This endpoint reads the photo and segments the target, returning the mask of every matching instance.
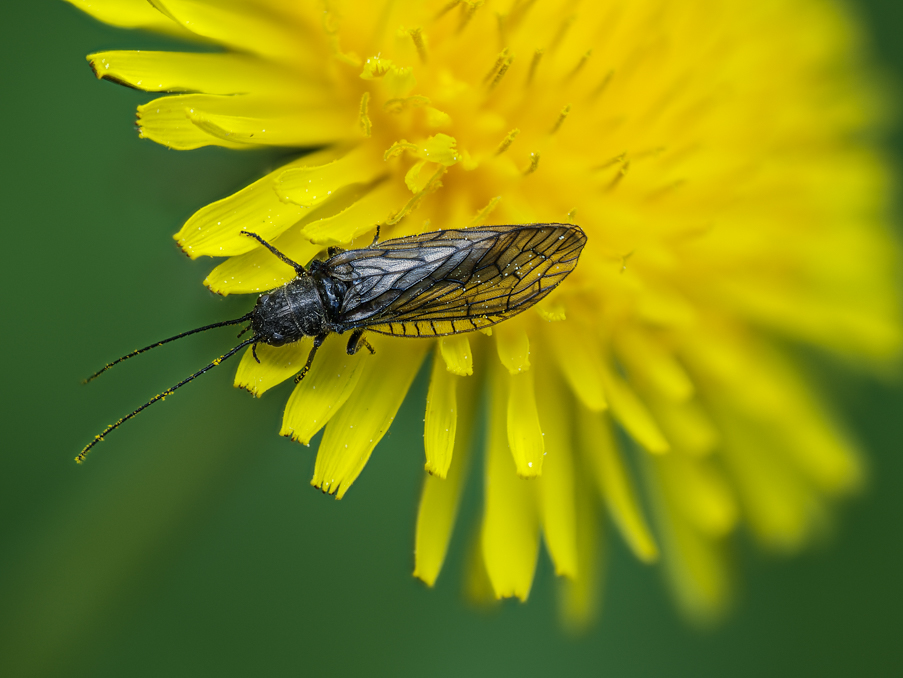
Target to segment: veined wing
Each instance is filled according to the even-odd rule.
[[[331,275],[349,284],[340,313],[340,322],[348,328],[365,327],[373,331],[402,336],[439,336],[485,328],[516,315],[542,299],[574,269],[587,238],[579,227],[568,224],[526,224],[439,231],[385,241],[364,249],[347,251],[330,258],[326,263]]]

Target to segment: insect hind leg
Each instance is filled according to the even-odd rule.
[[[346,350],[348,355],[353,355],[357,353],[362,346],[366,347],[371,354],[375,354],[375,350],[365,338],[363,338],[364,330],[362,329],[358,329],[353,331],[349,339]]]
[[[306,362],[304,366],[294,379],[294,383],[297,384],[302,381],[310,369],[317,351],[325,340],[327,335],[323,334],[321,335],[317,335],[314,339],[313,345]]]

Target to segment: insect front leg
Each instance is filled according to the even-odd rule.
[[[367,348],[371,354],[375,354],[375,350],[363,336],[364,330],[362,329],[355,329],[352,333],[349,339],[346,350],[348,355],[353,355],[357,353],[361,346],[363,346]]]
[[[255,233],[244,230],[240,233],[256,240],[273,254],[286,264],[294,268],[298,276],[308,275],[303,266],[293,261],[274,246]]]
[[[295,376],[294,381],[295,385],[303,379],[310,369],[316,353],[319,348],[325,340],[327,336],[326,334],[316,335],[314,339],[313,345],[306,362],[304,366],[299,373]]]

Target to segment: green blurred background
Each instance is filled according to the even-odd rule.
[[[227,152],[216,148],[180,154],[136,138],[133,109],[149,96],[95,80],[83,56],[100,49],[165,47],[167,42],[102,26],[61,2],[45,0],[2,7],[2,205],[4,209],[4,318],[3,461],[0,480],[0,676],[158,676],[343,674],[411,676],[506,675],[698,676],[903,675],[903,582],[901,417],[903,396],[899,388],[835,368],[826,380],[872,458],[873,479],[869,492],[845,508],[831,543],[790,560],[767,557],[742,544],[745,579],[734,614],[715,630],[699,631],[684,623],[669,599],[658,570],[641,566],[613,539],[602,620],[582,637],[563,633],[556,618],[553,576],[544,554],[529,604],[506,603],[490,615],[472,610],[460,595],[466,536],[478,521],[479,489],[472,481],[449,561],[434,591],[411,578],[414,521],[422,470],[422,413],[426,382],[421,374],[390,433],[347,498],[338,503],[308,486],[315,452],[276,436],[289,384],[258,400],[230,387],[235,365],[214,372],[123,428],[81,468],[71,458],[105,424],[231,346],[231,331],[186,340],[82,387],[80,379],[124,350],[195,326],[243,314],[251,300],[214,297],[199,284],[211,262],[191,262],[178,252],[170,236],[195,209],[240,187],[281,161],[277,154]],[[903,2],[870,0],[857,7],[873,37],[873,55],[897,92],[903,91]],[[888,140],[899,163],[903,148],[899,126]]]

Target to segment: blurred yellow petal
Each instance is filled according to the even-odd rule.
[[[615,334],[615,347],[618,358],[624,363],[632,377],[646,383],[657,392],[666,397],[678,401],[684,401],[691,397],[694,391],[694,386],[689,376],[672,352],[668,351],[660,342],[651,337],[645,332],[635,329],[625,329]]]
[[[301,382],[297,384],[286,406],[280,434],[308,445],[311,439],[340,409],[356,388],[362,372],[371,356],[364,351],[350,357],[346,351],[346,342],[340,337],[329,337],[318,351],[310,370]]]
[[[637,557],[645,562],[654,562],[658,557],[658,548],[641,508],[634,484],[613,438],[607,415],[592,413],[579,407],[579,444],[585,466],[594,477],[597,487],[612,518],[628,545]]]
[[[686,495],[691,488],[684,488],[662,479],[661,470],[674,463],[675,454],[663,457],[647,457],[645,462],[655,513],[661,534],[665,572],[671,584],[671,588],[685,613],[693,620],[701,624],[709,624],[723,615],[730,602],[733,573],[723,540],[697,529],[674,502],[679,500],[679,495]]]
[[[495,341],[499,358],[508,371],[513,375],[528,370],[530,366],[530,346],[528,336],[521,326],[511,323],[505,323],[494,328]]]
[[[544,427],[545,454],[542,467],[542,477],[538,479],[541,517],[545,541],[557,575],[575,578],[578,574],[578,559],[575,468],[573,437],[574,420],[573,413],[573,402],[564,385],[559,382],[549,366],[537,366],[536,405]]]
[[[155,8],[145,0],[65,0],[76,7],[105,23],[124,28],[139,28],[177,35],[182,38],[192,35]]]
[[[719,407],[718,420],[724,435],[723,457],[734,481],[744,515],[754,534],[763,545],[782,551],[791,551],[799,548],[819,529],[823,528],[826,518],[823,500],[815,491],[764,437],[764,432],[723,407]]]
[[[246,389],[258,398],[266,391],[298,373],[305,364],[312,347],[312,339],[306,337],[302,340],[280,347],[274,347],[264,344],[257,345],[256,354],[260,361],[255,360],[253,351],[250,347],[245,351],[236,373],[234,387]]]
[[[473,358],[472,349],[466,334],[450,336],[439,338],[439,348],[446,365],[447,370],[453,374],[461,376],[468,376],[473,374]]]
[[[699,457],[706,456],[714,450],[720,439],[720,435],[714,423],[698,401],[676,402],[670,399],[647,393],[647,402],[654,417],[669,441],[673,442],[674,447],[684,453]]]
[[[739,519],[739,512],[734,494],[724,473],[709,459],[700,460],[689,458],[680,453],[663,456],[655,466],[659,484],[669,494],[669,510],[680,512],[683,518],[697,531],[709,537],[724,537],[734,529]]]
[[[536,498],[536,484],[517,477],[515,464],[509,451],[506,433],[506,377],[499,368],[492,368],[491,373],[490,403],[486,443],[485,502],[481,538],[481,546],[486,570],[496,598],[513,597],[526,600],[531,587],[535,570],[539,540],[539,523]]]
[[[602,581],[605,575],[607,554],[604,546],[606,531],[596,503],[585,479],[579,479],[576,483],[574,499],[576,506],[577,519],[576,552],[578,557],[576,574],[559,579],[558,601],[559,613],[565,626],[573,632],[585,631],[599,615],[602,599]]]
[[[239,234],[243,230],[251,231],[270,241],[309,212],[305,208],[280,201],[274,189],[274,181],[286,168],[322,164],[335,158],[340,152],[334,148],[307,155],[260,179],[232,195],[202,208],[189,219],[175,237],[180,247],[192,258],[200,256],[234,256],[260,248],[259,244],[250,238]]]
[[[460,384],[461,405],[458,409],[456,431],[454,442],[454,453],[449,455],[451,463],[445,476],[427,475],[424,480],[417,520],[415,543],[415,560],[414,575],[429,585],[433,585],[441,570],[451,537],[465,478],[468,472],[473,442],[473,431],[477,400],[477,383],[473,380],[463,380]],[[457,380],[461,378],[449,375],[448,379]]]
[[[603,387],[601,362],[595,342],[572,324],[559,323],[548,332],[551,348],[565,377],[576,396],[589,410],[598,411],[606,409],[608,405]]]
[[[441,479],[445,478],[453,458],[453,451],[455,447],[456,431],[458,415],[457,396],[457,389],[460,378],[448,372],[438,350],[434,355],[424,423],[424,442],[426,458],[425,469],[428,473]]]
[[[606,365],[602,364],[600,374],[605,392],[613,415],[635,439],[649,451],[655,453],[663,453],[669,451],[669,445],[662,433],[657,423],[642,402],[624,379],[617,375]]]
[[[542,472],[544,453],[544,437],[537,410],[533,370],[522,373],[508,375],[507,432],[508,444],[516,466],[518,476],[525,479],[539,477]]]
[[[410,341],[406,342],[383,340],[374,342],[370,340],[376,350],[376,355],[357,355],[366,363],[356,388],[337,414],[329,422],[318,451],[312,485],[341,499],[363,469],[377,443],[388,430],[417,372],[428,345],[427,341]]]

